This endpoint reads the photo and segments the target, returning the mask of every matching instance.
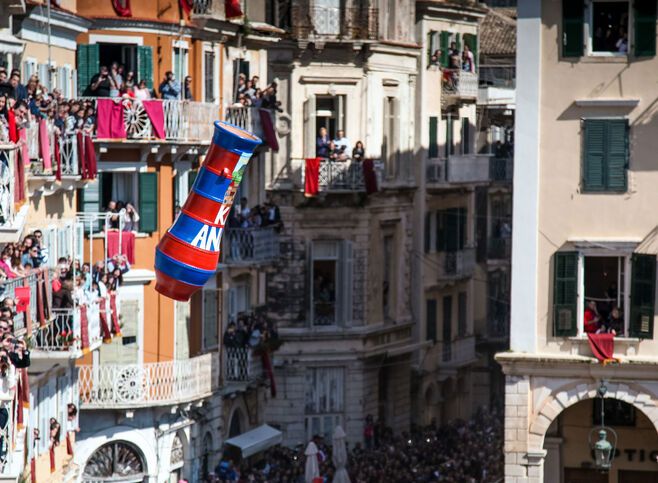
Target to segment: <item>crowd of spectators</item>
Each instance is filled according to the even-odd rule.
[[[359,443],[348,449],[348,472],[353,483],[432,483],[436,482],[465,483],[491,483],[503,481],[503,418],[498,410],[481,410],[469,421],[456,420],[440,427],[433,423],[423,428],[415,427],[409,432],[397,435],[381,421],[374,423],[370,417],[364,427],[365,445]],[[242,482],[303,483],[305,467],[304,444],[293,449],[279,446],[268,450],[259,462],[251,465],[237,463],[225,457],[213,472],[206,477],[206,482]],[[321,475],[325,483],[331,483],[335,469],[331,457],[332,447],[321,437],[312,438],[319,450],[318,459]]]
[[[475,73],[476,68],[474,55],[467,44],[464,44],[462,50],[459,49],[456,42],[451,42],[449,49],[445,52],[439,49],[434,51],[430,58],[429,67],[437,67],[441,70],[444,85],[449,89],[457,89],[459,82],[460,72]]]
[[[227,226],[230,228],[252,228],[271,227],[279,231],[283,228],[283,224],[280,213],[279,207],[273,202],[268,200],[261,205],[256,205],[250,208],[246,197],[242,197],[239,205],[233,207],[229,216]]]
[[[229,323],[223,337],[223,343],[226,348],[233,348],[237,349],[248,348],[256,349],[262,347],[266,347],[270,349],[272,345],[278,344],[279,339],[278,332],[274,323],[265,317],[263,312],[258,310],[252,313],[244,313],[238,314],[236,320]]]
[[[127,202],[111,200],[106,208],[106,229],[113,230],[120,230],[130,232],[137,232],[140,218],[139,214],[135,207],[131,202]]]
[[[337,132],[337,136],[332,140],[329,135],[328,130],[324,127],[319,128],[319,134],[316,140],[316,157],[341,162],[351,160],[359,162],[363,161],[365,157],[365,149],[362,141],[357,141],[353,148],[352,147],[349,139],[346,135],[344,130],[340,129]]]
[[[234,107],[253,107],[276,110],[282,113],[281,103],[277,99],[278,83],[272,82],[263,89],[259,88],[259,76],[254,76],[249,80],[242,72],[238,78],[238,85],[236,91],[236,97]]]

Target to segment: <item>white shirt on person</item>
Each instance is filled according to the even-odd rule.
[[[348,138],[344,136],[345,137],[339,138],[338,138],[333,141],[337,149],[342,148],[344,145],[345,149],[343,151],[347,156],[351,156],[351,144]]]

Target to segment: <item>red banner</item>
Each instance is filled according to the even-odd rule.
[[[319,189],[319,170],[320,166],[321,158],[307,158],[305,161],[305,197],[312,197],[317,196]]]
[[[84,355],[89,352],[90,343],[89,334],[89,328],[87,312],[87,308],[84,304],[79,306],[80,311],[81,329],[81,347]]]
[[[29,306],[30,302],[30,287],[15,287],[16,308],[16,312],[21,313],[26,312]]]
[[[112,0],[112,4],[115,11],[120,17],[130,17],[131,15],[130,0]]]

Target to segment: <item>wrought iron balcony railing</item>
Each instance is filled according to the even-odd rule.
[[[223,370],[225,382],[248,382],[253,381],[263,376],[263,372],[262,363],[260,357],[254,353],[253,349],[249,347],[223,347]]]
[[[309,2],[302,5],[294,5],[291,10],[292,22],[292,37],[299,40],[342,40],[346,41],[361,40],[377,40],[379,32],[378,18],[380,13],[377,8],[361,7],[337,7],[314,5]]]
[[[455,69],[454,70],[446,69],[445,77],[442,86],[442,94],[445,99],[453,99],[458,98],[476,101],[478,94],[478,75],[479,74]]]
[[[461,279],[471,277],[474,273],[476,263],[475,248],[466,248],[456,251],[443,252],[439,253],[439,261],[438,280],[450,280]]]
[[[206,354],[189,359],[137,364],[118,364],[84,365],[79,367],[79,383],[81,407],[85,409],[113,409],[144,407],[186,403],[209,397],[212,393],[213,354]]]
[[[279,236],[275,228],[271,227],[256,227],[252,228],[227,228],[224,237],[224,247],[223,251],[224,263],[231,265],[244,265],[267,262],[276,259],[279,255]]]

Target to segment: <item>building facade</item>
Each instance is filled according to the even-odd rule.
[[[505,373],[505,481],[560,482],[591,481],[620,482],[654,481],[656,477],[656,397],[654,324],[655,320],[656,251],[654,247],[655,217],[651,210],[655,194],[653,106],[656,88],[645,80],[656,64],[656,2],[538,1],[518,2],[517,109],[514,186],[514,222],[512,263],[511,351],[496,356]],[[602,404],[605,424],[615,430],[617,455],[609,471],[601,472],[593,460],[588,435],[602,424]],[[603,365],[595,359],[588,338],[595,332],[613,331],[614,337],[606,354],[617,361]]]

